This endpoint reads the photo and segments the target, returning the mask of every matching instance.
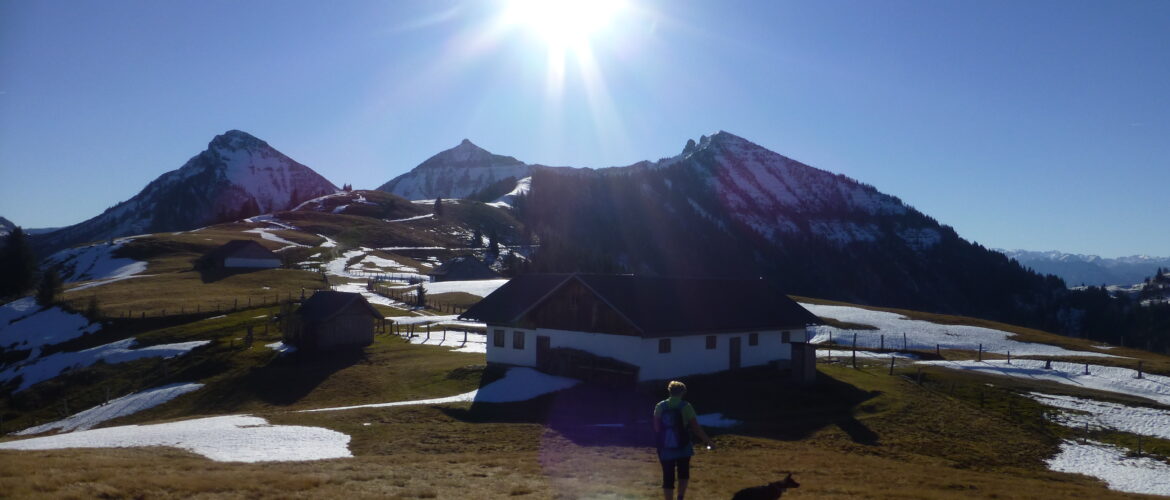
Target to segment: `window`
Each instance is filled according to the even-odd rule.
[[[659,339],[658,352],[661,353],[671,353],[671,338]]]
[[[785,331],[781,333],[781,342],[784,343],[790,343],[791,339],[790,334],[791,336],[791,332],[787,331]]]
[[[525,346],[525,339],[524,332],[520,331],[514,331],[513,336],[513,349],[523,350]]]
[[[757,333],[750,333],[748,339],[748,345],[751,346],[757,346],[759,342],[759,334]]]
[[[505,347],[505,331],[501,329],[496,329],[498,330],[494,330],[493,343],[494,347]]]
[[[708,335],[710,336],[706,336],[706,349],[710,350],[712,349],[716,349],[717,343],[716,336],[712,335]]]

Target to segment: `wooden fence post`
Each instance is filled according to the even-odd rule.
[[[885,348],[884,347],[884,334],[880,334],[880,343],[879,352],[884,352]]]
[[[983,347],[981,343],[980,342],[978,349],[978,356],[977,361],[980,362],[982,361],[982,357]]]
[[[903,351],[908,351],[907,335],[904,331],[903,336]]]
[[[1141,379],[1143,378],[1143,361],[1139,359],[1138,363],[1138,367],[1137,376],[1136,378]],[[1140,452],[1139,450],[1139,454],[1140,456]]]
[[[895,356],[891,356],[890,361],[889,375],[893,375],[895,362]]]
[[[857,367],[856,345],[857,343],[857,333],[854,333],[853,337],[852,356],[852,366],[855,370]]]

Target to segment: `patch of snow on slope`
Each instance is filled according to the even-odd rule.
[[[879,328],[875,330],[844,330],[829,326],[816,326],[816,334],[811,343],[821,343],[827,341],[830,332],[840,339],[857,334],[858,347],[879,348],[883,334],[886,347],[902,349],[903,333],[907,340],[906,350],[934,350],[937,343],[945,349],[977,350],[982,343],[984,351],[1003,354],[1009,351],[1014,355],[1116,357],[1108,354],[1084,351],[1073,351],[1050,345],[1010,340],[1012,333],[988,328],[962,325],[942,325],[920,320],[915,320],[893,313],[846,306],[836,306],[802,303],[801,305],[817,316],[827,317],[846,322],[870,325]]]
[[[426,218],[430,218],[434,216],[434,214],[425,214],[423,215],[415,216],[406,218],[390,220],[386,220],[386,222],[407,222]]]
[[[63,282],[68,283],[95,280],[109,280],[124,279],[147,270],[147,262],[130,259],[113,257],[113,253],[122,247],[130,238],[122,238],[111,244],[103,242],[62,250],[50,256],[47,260],[49,266],[59,266]]]
[[[486,204],[501,208],[511,208],[515,200],[518,196],[522,196],[528,193],[531,188],[532,177],[528,176],[518,180],[514,189],[508,193],[491,202]]]
[[[1108,429],[1170,440],[1170,410],[1165,410],[1097,401],[1069,396],[1029,393],[1029,397],[1045,405],[1072,411],[1060,412],[1051,419],[1067,427],[1082,428],[1086,425],[1098,429]]]
[[[216,461],[234,462],[300,461],[352,457],[347,445],[351,439],[348,435],[324,428],[300,426],[272,425],[262,418],[245,415],[236,415],[195,419],[162,424],[125,426],[83,431],[0,443],[0,449],[23,450],[38,450],[72,448],[115,448],[161,446],[181,448]]]
[[[161,357],[165,359],[183,355],[196,348],[210,343],[210,341],[197,341],[149,346],[138,349],[132,349],[137,342],[134,337],[76,352],[61,352],[24,362],[0,372],[0,384],[21,377],[21,385],[13,392],[20,392],[37,383],[57,377],[65,370],[76,370],[90,366],[99,361],[111,364],[126,362],[149,357]]]
[[[1170,405],[1170,377],[1147,374],[1141,380],[1135,377],[1136,373],[1134,369],[1094,365],[1089,365],[1089,374],[1084,374],[1086,365],[1082,363],[1052,362],[1052,369],[1044,369],[1045,362],[1040,360],[1020,359],[1013,359],[1009,365],[1005,360],[983,361],[919,361],[920,364],[936,365],[941,367],[1014,377],[1040,381],[1049,381],[1082,388],[1093,389],[1146,398],[1164,405]]]
[[[91,322],[82,315],[67,312],[56,306],[41,310],[33,298],[27,297],[0,306],[0,347],[23,350],[32,349],[29,359],[39,358],[40,348],[44,346],[63,342],[101,330],[101,324]]]
[[[1170,495],[1170,464],[1147,457],[1127,457],[1127,450],[1114,446],[1091,441],[1085,444],[1065,440],[1061,445],[1061,452],[1046,461],[1049,468],[1055,471],[1089,475],[1105,481],[1111,489],[1125,492],[1158,495]]]
[[[124,396],[110,401],[105,404],[88,409],[61,420],[25,429],[14,434],[17,435],[32,435],[57,430],[64,432],[81,431],[90,429],[95,426],[106,421],[136,413],[165,403],[179,396],[202,388],[204,384],[192,383],[175,383]]]
[[[493,279],[489,280],[449,281],[425,283],[424,286],[428,294],[438,294],[456,292],[462,292],[481,297],[488,295],[509,281],[508,279]]]
[[[307,247],[307,245],[300,244],[283,238],[272,233],[272,229],[264,228],[256,228],[243,231],[243,232],[259,234],[263,239],[274,242],[293,247]]]
[[[572,387],[578,384],[579,380],[545,374],[528,367],[513,367],[506,372],[504,377],[474,391],[443,398],[362,405],[311,410],[304,410],[308,412],[335,411],[362,408],[374,408],[398,406],[440,404],[466,402],[491,403],[500,403],[526,401],[540,396]]]
[[[919,356],[910,353],[865,351],[859,350],[856,352],[857,358],[868,359],[878,359],[887,360],[892,357],[903,359],[919,359]],[[851,358],[853,355],[853,351],[846,347],[839,347],[835,348],[820,348],[816,350],[816,358]]]

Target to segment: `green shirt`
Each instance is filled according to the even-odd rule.
[[[660,418],[663,411],[668,408],[675,409],[679,407],[683,402],[681,397],[676,397],[672,396],[667,399],[660,402],[654,407],[654,418]],[[681,410],[685,426],[689,425],[691,421],[697,418],[696,412],[693,405],[689,404]]]

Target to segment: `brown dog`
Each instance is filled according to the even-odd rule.
[[[739,491],[733,496],[732,500],[778,500],[787,488],[797,488],[801,485],[792,479],[792,475],[790,472],[783,480],[770,483],[766,485],[746,488]]]

